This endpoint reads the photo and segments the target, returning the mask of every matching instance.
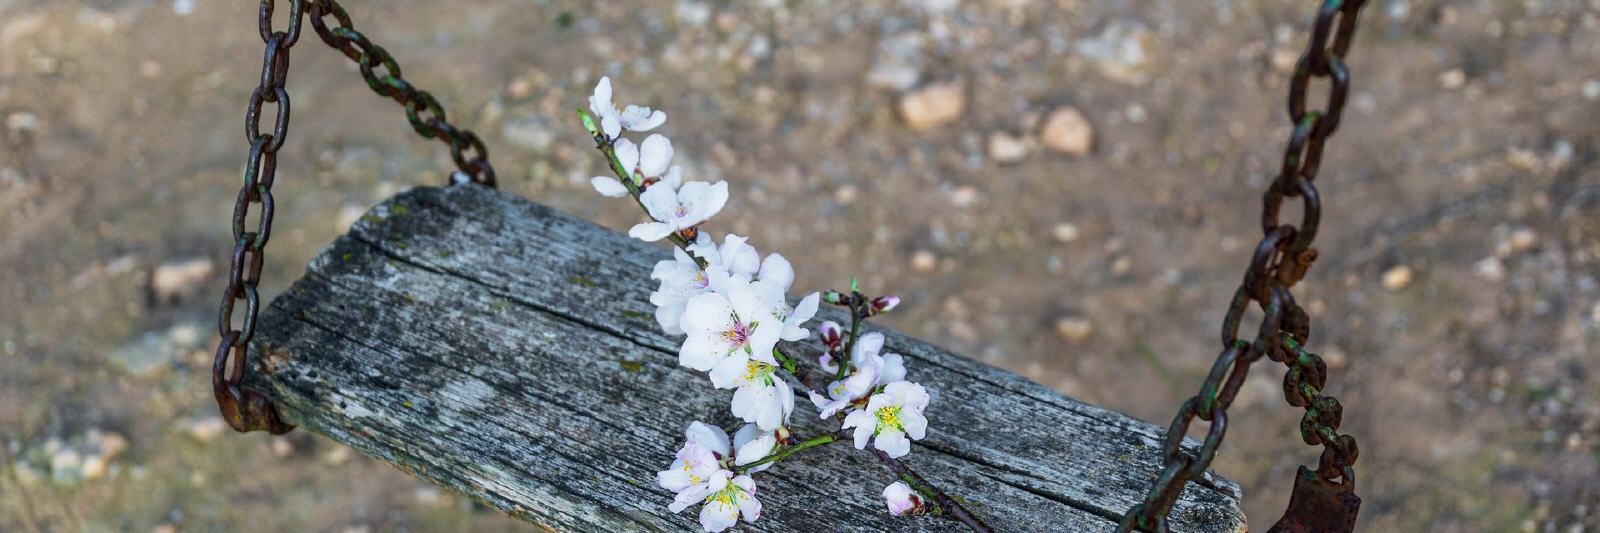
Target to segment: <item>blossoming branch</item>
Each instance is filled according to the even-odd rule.
[[[733,390],[729,411],[743,423],[730,437],[726,428],[692,421],[670,466],[657,474],[657,484],[676,494],[668,508],[675,513],[701,504],[699,523],[708,532],[726,531],[740,520],[756,522],[762,510],[753,476],[808,449],[847,439],[858,449],[868,449],[899,478],[881,492],[887,509],[894,516],[927,515],[951,517],[980,532],[989,528],[961,504],[898,459],[911,452],[911,442],[925,437],[929,422],[924,413],[931,399],[922,385],[906,380],[905,358],[885,350],[883,334],[861,331],[867,318],[892,310],[900,301],[895,296],[866,297],[852,278],[850,292],[812,292],[791,306],[786,298],[794,279],[793,265],[778,252],[762,256],[746,237],[728,234],[719,242],[698,227],[722,210],[729,197],[728,182],[685,181],[681,167],[671,164],[675,150],[667,136],[652,132],[639,143],[623,136],[623,132],[646,133],[666,123],[665,112],[631,104],[620,109],[613,103],[610,78],[601,78],[580,117],[616,177],[594,176],[592,186],[605,197],[631,197],[650,218],[630,228],[629,236],[646,241],[669,240],[674,246],[674,258],[657,262],[649,276],[659,284],[650,297],[658,324],[667,334],[685,336],[678,355],[680,365],[705,373],[714,389]],[[817,371],[827,385],[822,388],[778,342],[811,340],[812,332],[804,327],[824,302],[850,309],[849,327],[827,321],[820,325]],[[800,440],[788,428],[796,404],[790,379],[800,383],[822,420],[842,419],[838,430]]]

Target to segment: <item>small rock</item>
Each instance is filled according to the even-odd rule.
[[[1086,339],[1093,334],[1093,324],[1088,318],[1079,316],[1071,316],[1058,319],[1055,324],[1055,330],[1058,336],[1067,341],[1072,342],[1080,342]]]
[[[844,185],[835,191],[834,196],[834,200],[838,203],[847,205],[853,203],[857,198],[859,193],[858,188],[854,185]]]
[[[1505,274],[1503,264],[1498,257],[1490,256],[1479,261],[1474,264],[1474,270],[1477,275],[1485,280],[1498,282],[1503,280]]]
[[[508,82],[507,91],[507,95],[514,99],[522,99],[526,98],[532,94],[536,88],[535,81],[527,77],[520,76]]]
[[[1086,155],[1091,151],[1093,140],[1093,128],[1089,121],[1078,109],[1071,107],[1063,107],[1055,110],[1048,116],[1041,131],[1040,140],[1044,146],[1070,156],[1078,157]]]
[[[885,38],[878,44],[877,59],[867,74],[867,83],[874,87],[899,91],[904,91],[912,88],[921,80],[922,52],[925,38],[922,34],[906,32]]]
[[[24,111],[17,111],[8,115],[6,119],[6,128],[15,134],[35,130],[38,124],[37,116],[33,113]]]
[[[1508,241],[1510,251],[1514,253],[1526,251],[1532,249],[1537,243],[1538,239],[1537,235],[1533,230],[1526,228],[1519,228],[1509,236]]]
[[[1439,77],[1439,82],[1441,87],[1447,90],[1456,90],[1461,88],[1465,85],[1466,79],[1465,73],[1460,69],[1453,69],[1442,73]]]
[[[911,266],[914,271],[919,272],[931,272],[937,267],[937,258],[932,251],[924,250],[919,250],[913,253],[911,260]]]
[[[1080,230],[1076,225],[1068,223],[1058,223],[1052,229],[1052,236],[1058,241],[1062,243],[1069,243],[1078,239],[1080,235]]]
[[[214,270],[214,262],[208,258],[191,258],[187,259],[167,261],[156,267],[150,278],[150,289],[154,299],[160,302],[172,302],[196,292],[202,284],[210,280]]]
[[[1023,160],[1027,154],[1027,144],[1024,138],[1013,136],[1003,132],[995,132],[990,134],[988,141],[988,151],[991,158],[1000,163],[1011,163]]]
[[[226,423],[219,416],[208,416],[191,420],[188,425],[187,432],[197,440],[201,442],[210,442],[222,434],[227,427]]]
[[[957,207],[967,207],[972,205],[978,201],[979,195],[977,188],[970,186],[961,186],[951,190],[951,202]]]
[[[1390,269],[1383,273],[1381,281],[1383,288],[1393,291],[1397,291],[1405,288],[1412,283],[1414,276],[1414,271],[1408,266],[1400,265]]]
[[[1097,36],[1079,41],[1075,46],[1075,52],[1089,60],[1100,73],[1115,81],[1131,84],[1139,84],[1145,82],[1148,59],[1147,47],[1156,43],[1156,36],[1141,24],[1118,21],[1110,24]]]
[[[274,436],[270,442],[270,448],[274,455],[281,458],[291,455],[294,451],[294,446],[289,438],[281,436]]]
[[[913,131],[928,131],[956,120],[964,112],[965,100],[964,87],[958,82],[949,82],[929,85],[905,94],[900,98],[899,109],[901,117]]]
[[[57,485],[70,486],[80,483],[83,479],[82,457],[79,451],[73,448],[63,448],[53,453],[50,459],[50,470],[52,479]]]
[[[1126,274],[1130,271],[1132,266],[1131,259],[1125,256],[1119,256],[1113,260],[1110,266],[1110,273],[1115,276],[1121,276]]]

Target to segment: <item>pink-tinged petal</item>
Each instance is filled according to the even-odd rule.
[[[883,451],[892,458],[898,458],[907,455],[910,451],[910,442],[906,437],[905,433],[898,430],[890,429],[885,429],[878,434],[873,443],[874,447]]]
[[[912,514],[920,503],[921,498],[916,494],[903,482],[898,481],[886,487],[883,493],[888,510],[892,515],[901,516]]]
[[[852,364],[860,364],[864,357],[870,355],[876,356],[881,350],[884,344],[884,336],[878,332],[870,332],[862,335],[858,337],[851,354]]]
[[[752,523],[759,519],[763,505],[758,500],[753,497],[740,500],[739,506],[744,519],[748,523]]]
[[[657,472],[657,482],[659,486],[674,492],[679,492],[686,489],[692,485],[690,472],[684,468],[683,461],[679,460],[674,462],[669,469]]]
[[[702,502],[711,491],[709,487],[710,483],[701,483],[692,486],[678,493],[674,499],[673,503],[668,506],[669,510],[674,513],[680,512],[685,509],[695,504]]]
[[[592,178],[591,183],[595,190],[604,196],[609,197],[618,197],[627,196],[629,192],[625,185],[620,181],[614,178],[603,176],[597,176]]]
[[[674,153],[670,140],[661,134],[651,134],[643,142],[640,148],[639,168],[644,177],[658,177],[667,170]]]

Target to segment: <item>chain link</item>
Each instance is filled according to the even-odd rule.
[[[294,428],[282,420],[267,395],[243,385],[249,345],[254,336],[260,304],[258,287],[274,215],[273,187],[278,155],[287,134],[291,112],[290,98],[285,88],[290,64],[290,50],[299,39],[305,14],[310,13],[312,25],[322,40],[356,61],[364,78],[374,90],[401,103],[413,128],[424,137],[440,139],[451,146],[451,156],[459,170],[452,183],[471,182],[494,188],[496,179],[483,142],[471,131],[452,126],[438,101],[429,93],[416,89],[401,77],[401,70],[390,54],[353,29],[346,11],[334,0],[289,0],[289,22],[284,30],[273,29],[276,0],[260,0],[258,28],[265,45],[260,81],[249,98],[245,118],[245,132],[249,147],[241,185],[234,206],[231,229],[235,243],[218,318],[219,343],[213,360],[212,375],[213,392],[225,421],[238,432],[262,430],[279,435]],[[270,131],[261,129],[264,104],[276,104]],[[254,207],[259,212],[253,232],[247,223]],[[240,326],[234,327],[235,310],[244,302]],[[330,29],[324,22],[331,15],[339,26]],[[385,72],[380,76],[374,69],[381,66]]]
[[[288,26],[282,31],[273,28],[274,0],[261,0],[258,27],[265,45],[260,80],[249,98],[245,116],[245,136],[250,146],[232,216],[232,235],[235,243],[218,318],[219,343],[213,360],[212,377],[213,392],[224,419],[236,431],[264,430],[274,434],[286,433],[294,427],[282,421],[266,396],[242,384],[249,344],[253,337],[260,305],[258,286],[274,216],[274,203],[271,189],[275,179],[277,154],[286,136],[291,112],[290,100],[285,88],[290,62],[290,50],[299,38],[304,6],[299,0],[291,0]],[[260,123],[264,104],[275,104],[274,121],[269,131],[263,132]],[[241,301],[245,304],[241,325],[234,327],[235,311]],[[260,209],[254,232],[247,225],[253,207]]]
[[[1168,531],[1168,514],[1187,483],[1205,473],[1226,433],[1228,409],[1247,377],[1250,365],[1264,356],[1288,367],[1283,386],[1288,404],[1306,409],[1300,425],[1302,439],[1309,445],[1324,445],[1316,473],[1322,481],[1354,496],[1354,466],[1358,453],[1354,437],[1336,433],[1343,415],[1338,400],[1321,394],[1328,373],[1323,359],[1303,348],[1310,331],[1310,315],[1296,303],[1289,290],[1303,278],[1318,255],[1312,244],[1320,224],[1321,198],[1314,184],[1326,139],[1337,130],[1349,87],[1349,73],[1344,61],[1364,0],[1323,0],[1319,7],[1307,51],[1300,57],[1290,82],[1287,113],[1293,126],[1279,174],[1264,193],[1261,225],[1264,236],[1255,249],[1241,284],[1228,304],[1221,329],[1222,350],[1197,395],[1184,402],[1166,431],[1163,452],[1164,468],[1143,499],[1123,516],[1116,531]],[[1194,456],[1182,451],[1181,443],[1195,417],[1211,423],[1200,450]],[[1264,312],[1254,342],[1240,339],[1237,332],[1252,301]],[[1306,110],[1312,79],[1326,79],[1330,84],[1324,110]],[[1299,226],[1280,223],[1279,213],[1288,198],[1300,198],[1303,212]]]
[[[435,97],[429,92],[415,88],[411,83],[403,78],[401,68],[387,50],[369,40],[365,35],[354,29],[349,15],[336,0],[306,0],[310,11],[312,26],[323,41],[356,63],[362,76],[370,88],[379,94],[393,99],[404,107],[408,121],[416,132],[426,138],[435,138],[449,145],[451,158],[464,176],[472,182],[492,187],[496,184],[495,172],[488,160],[487,149],[479,137],[471,131],[457,127],[448,121],[446,113]],[[337,26],[330,27],[327,23],[327,17],[332,17]]]

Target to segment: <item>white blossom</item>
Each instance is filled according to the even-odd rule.
[[[923,498],[903,482],[897,481],[885,487],[883,494],[887,507],[891,515],[898,516],[904,516],[923,513]]]
[[[670,184],[668,188],[675,190],[680,187],[682,170],[679,166],[669,166],[675,152],[668,137],[653,133],[645,139],[642,144],[634,144],[630,139],[620,138],[613,143],[613,149],[618,161],[634,185],[642,187],[651,179]],[[622,197],[628,194],[628,187],[618,179],[607,176],[596,176],[590,180],[597,192],[607,197]]]
[[[616,139],[623,129],[640,132],[648,131],[663,124],[666,119],[666,113],[643,106],[629,105],[620,112],[612,101],[612,87],[609,77],[602,77],[589,98],[590,111],[600,119],[600,128],[608,139]]]
[[[855,428],[853,434],[855,447],[862,450],[871,438],[874,447],[885,452],[891,457],[898,458],[910,452],[910,440],[919,440],[924,437],[928,421],[922,413],[930,399],[922,385],[904,381],[886,384],[883,392],[872,396],[865,409],[854,411],[846,416],[841,428]]]
[[[777,367],[774,363],[758,360],[742,352],[735,352],[721,361],[711,370],[710,377],[713,385],[719,388],[736,388],[731,405],[731,412],[746,422],[753,422],[761,429],[771,431],[777,429],[786,423],[794,407],[793,391],[787,383],[775,375]],[[769,352],[766,359],[772,359]]]
[[[747,361],[757,361],[770,365],[777,364],[771,353],[782,333],[784,322],[772,318],[773,303],[765,300],[752,284],[732,277],[724,272],[709,272],[711,292],[697,295],[688,300],[680,324],[687,337],[680,349],[679,364],[702,371],[710,371],[724,360],[738,353],[746,357]]]
[[[745,424],[734,435],[733,442],[735,453],[734,465],[743,466],[758,461],[772,454],[778,443],[778,432],[760,429],[756,424]],[[754,473],[762,471],[770,467],[774,463],[767,463],[747,469],[746,473]]]
[[[722,209],[728,198],[728,186],[724,180],[713,184],[695,181],[684,183],[676,192],[669,187],[654,186],[649,188],[638,198],[654,221],[634,225],[629,232],[629,236],[647,241],[660,240],[675,232],[693,227],[707,220]]]
[[[676,455],[676,459],[668,469],[657,473],[657,482],[661,486],[678,494],[690,490],[709,491],[712,483],[725,472],[726,460],[731,457],[728,436],[723,429],[696,421],[690,424],[686,432],[686,442]],[[692,502],[700,498],[690,498]]]
[[[689,248],[693,255],[707,261],[707,267],[703,270],[690,254],[677,247],[673,247],[674,259],[658,261],[650,277],[659,281],[658,289],[650,296],[651,303],[656,306],[655,317],[665,333],[672,335],[684,334],[679,323],[689,298],[711,291],[708,271],[726,274],[736,279],[748,281],[759,268],[759,257],[754,248],[748,245],[744,237],[730,234],[725,237],[723,245],[719,248],[712,240],[709,234],[702,232]]]
[[[755,498],[756,486],[752,478],[746,474],[732,478],[719,489],[706,496],[700,515],[700,523],[704,531],[713,533],[723,531],[735,525],[741,515],[747,523],[752,523],[759,518],[761,511],[761,503]]]
[[[825,419],[848,407],[874,390],[877,386],[903,380],[905,376],[903,357],[898,354],[878,355],[885,341],[881,333],[873,332],[860,336],[851,350],[851,374],[844,379],[829,383],[826,398],[814,391],[810,393],[810,399],[819,410],[820,417]],[[837,372],[830,356],[821,362],[828,372]]]

